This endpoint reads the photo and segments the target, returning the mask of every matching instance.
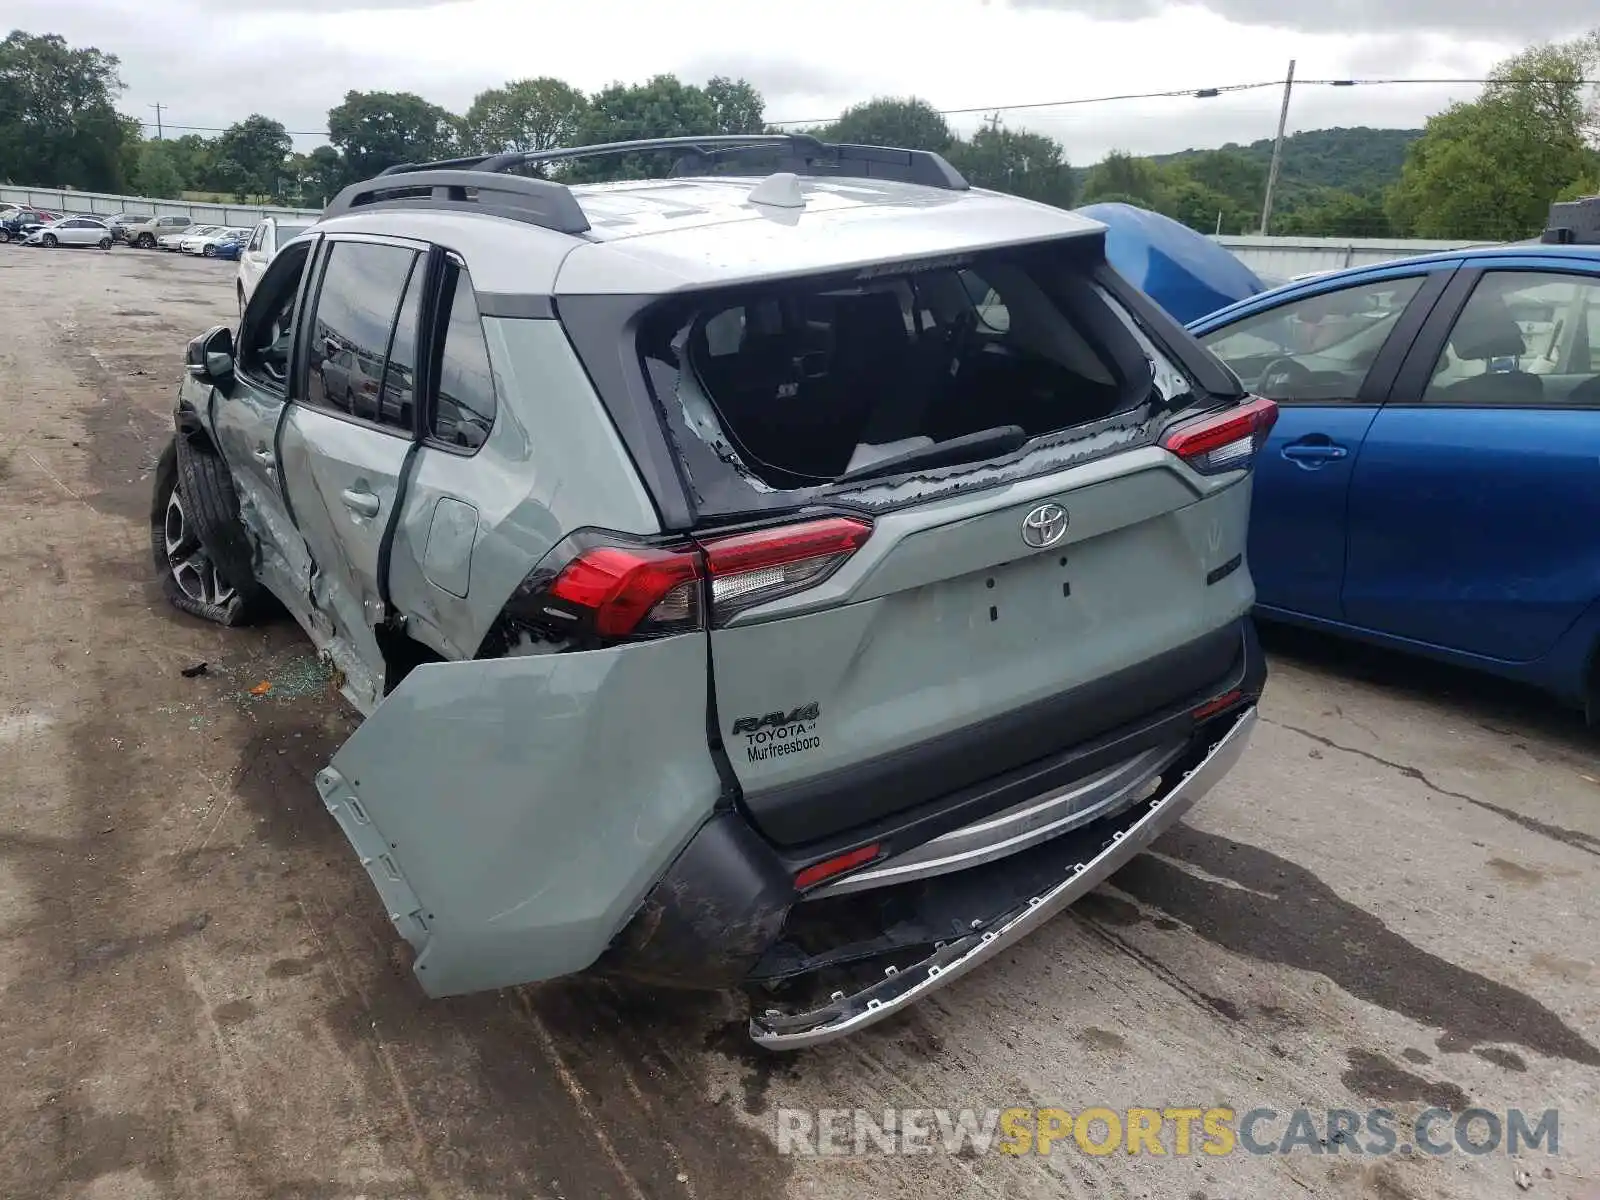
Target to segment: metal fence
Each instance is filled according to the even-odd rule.
[[[1384,262],[1407,257],[1486,244],[1482,242],[1391,239],[1353,239],[1258,236],[1222,236],[1214,239],[1259,275],[1290,279],[1305,274]]]
[[[137,213],[149,215],[188,215],[194,222],[234,227],[252,226],[266,216],[293,218],[315,218],[321,211],[250,205],[226,204],[157,199],[71,190],[48,189],[0,185],[0,205],[11,204],[40,208],[47,211],[92,214],[108,216],[120,213]]]

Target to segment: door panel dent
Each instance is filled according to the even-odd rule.
[[[398,929],[418,952],[413,969],[428,995],[444,996],[551,978],[589,967],[713,808],[721,786],[707,747],[706,642],[695,635],[598,651],[431,664],[416,668],[344,745],[317,779],[318,790],[368,870]]]

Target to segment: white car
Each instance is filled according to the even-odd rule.
[[[59,219],[32,231],[24,240],[24,245],[38,245],[50,248],[61,246],[91,246],[110,250],[113,240],[110,228],[103,222],[87,217],[69,217]]]
[[[214,257],[218,246],[223,242],[248,235],[250,231],[246,229],[224,227],[208,233],[192,232],[181,238],[180,248],[183,253]]]
[[[160,237],[157,244],[160,249],[172,252],[178,252],[184,240],[189,238],[202,236],[220,231],[222,227],[215,225],[191,225],[179,231]]]
[[[241,317],[249,298],[273,257],[284,244],[310,228],[310,220],[289,221],[267,216],[255,228],[248,243],[241,254],[236,279],[236,296]]]

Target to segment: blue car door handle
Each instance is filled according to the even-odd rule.
[[[1305,469],[1316,469],[1328,463],[1348,457],[1348,448],[1320,435],[1314,435],[1285,445],[1279,450],[1282,457]]]

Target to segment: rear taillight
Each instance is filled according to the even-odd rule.
[[[1270,399],[1251,397],[1244,403],[1228,410],[1181,423],[1169,429],[1162,440],[1162,445],[1200,474],[1216,474],[1249,467],[1256,453],[1264,445],[1278,415],[1278,406]]]
[[[706,627],[748,607],[816,586],[835,572],[871,535],[869,521],[848,517],[831,517],[706,539],[697,544],[656,545],[598,531],[575,533],[552,550],[510,598],[480,654],[502,654],[523,640],[604,643],[652,638]]]
[[[711,539],[702,542],[711,589],[711,608],[714,622],[728,619],[734,612],[815,586],[834,573],[871,536],[871,523],[852,517],[832,517]]]

